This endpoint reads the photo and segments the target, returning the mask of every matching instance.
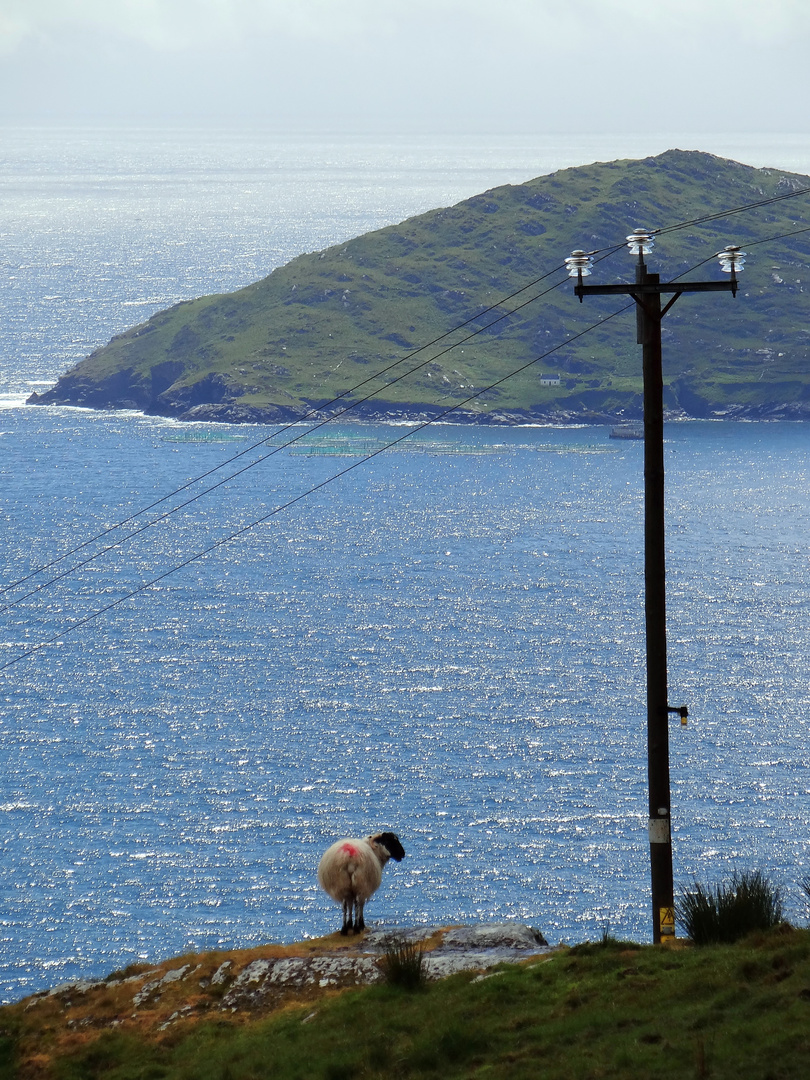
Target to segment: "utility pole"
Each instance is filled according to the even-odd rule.
[[[644,555],[647,692],[647,734],[651,884],[654,943],[675,936],[668,725],[669,713],[678,713],[684,725],[688,714],[686,706],[669,706],[667,674],[664,502],[663,394],[661,321],[683,292],[730,291],[735,297],[738,287],[736,274],[743,270],[745,253],[733,245],[718,254],[722,270],[732,276],[727,281],[660,283],[658,274],[648,272],[644,258],[653,248],[653,235],[639,228],[627,238],[629,250],[638,257],[635,284],[583,285],[583,277],[592,274],[593,253],[576,251],[565,260],[570,276],[578,279],[574,291],[582,303],[584,295],[629,295],[636,302],[637,342],[642,345],[643,378],[645,529]],[[663,308],[661,301],[664,294],[673,294]]]

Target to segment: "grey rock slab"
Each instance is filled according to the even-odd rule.
[[[71,992],[74,993],[84,993],[91,989],[107,985],[103,981],[79,980],[75,982],[62,984],[54,988],[47,992],[47,997],[56,996]]]
[[[222,1000],[221,1009],[258,1004],[267,994],[289,988],[299,988],[316,984],[320,987],[357,984],[368,984],[379,980],[381,975],[375,958],[366,956],[318,955],[307,957],[289,957],[254,961],[242,971]]]
[[[453,949],[503,949],[515,951],[542,951],[548,948],[548,944],[540,931],[523,924],[511,923],[456,927],[445,931],[443,927],[425,927],[402,930],[376,930],[366,935],[362,948],[384,952],[390,942],[404,941],[414,943],[426,940],[438,933],[443,933],[442,941],[435,947],[437,952]]]
[[[217,985],[225,982],[228,977],[228,970],[232,965],[232,961],[226,960],[216,970],[211,979],[211,984]]]
[[[480,951],[457,950],[449,951],[436,951],[426,954],[422,960],[427,978],[437,980],[462,971],[486,970],[501,963],[513,963],[529,954],[523,952],[518,955],[513,951],[492,949]]]
[[[504,923],[465,927],[448,930],[444,936],[442,948],[493,949],[504,950],[534,951],[548,948],[548,943],[538,930],[522,924]]]
[[[486,970],[502,963],[513,963],[521,959],[551,951],[543,935],[535,929],[517,922],[458,927],[445,931],[437,926],[403,931],[376,931],[366,937],[365,945],[383,953],[390,941],[406,941],[415,944],[441,932],[442,938],[435,948],[426,953],[423,960],[426,977],[433,981],[461,971]]]
[[[428,979],[436,980],[461,971],[485,971],[501,963],[513,963],[527,957],[551,951],[541,932],[517,922],[453,928],[446,931],[440,927],[425,927],[402,930],[373,930],[353,947],[342,946],[335,953],[306,956],[254,960],[240,973],[222,1000],[221,1009],[232,1009],[256,1006],[268,995],[290,989],[316,985],[321,987],[369,984],[383,979],[378,960],[391,942],[407,941],[418,944],[441,933],[442,938],[435,948],[424,954],[424,970]]]
[[[191,969],[191,965],[189,964],[177,969],[173,969],[167,972],[160,981],[160,985],[163,986],[168,985],[185,977],[185,976]]]
[[[138,1006],[146,1000],[155,989],[160,986],[161,980],[152,980],[144,984],[139,992],[134,995],[133,1000],[133,1005]]]

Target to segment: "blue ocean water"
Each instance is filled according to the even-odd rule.
[[[409,854],[389,870],[367,914],[390,925],[517,918],[539,926],[551,941],[595,938],[603,929],[642,940],[649,937],[646,802],[640,444],[610,440],[606,428],[481,430],[444,425],[417,434],[83,626],[73,624],[358,461],[363,453],[407,429],[343,424],[286,449],[60,582],[26,597],[39,577],[0,596],[20,603],[0,612],[0,664],[55,635],[58,641],[0,674],[3,836],[0,991],[5,999],[79,975],[104,974],[133,960],[326,933],[337,925],[337,912],[317,888],[314,872],[322,847],[341,834],[396,829]],[[8,322],[2,342],[6,408],[0,411],[0,514],[5,586],[271,433],[269,428],[184,425],[136,414],[22,407],[20,396],[141,315],[185,295],[242,284],[291,254],[394,219],[405,214],[532,172],[526,148],[459,147],[456,158],[400,144],[397,182],[386,145],[320,147],[278,144],[275,171],[257,160],[262,143],[205,145],[188,134],[162,155],[146,136],[122,138],[111,166],[99,141],[19,134],[5,165]],[[690,707],[690,726],[671,730],[676,877],[714,879],[737,868],[760,868],[785,888],[789,915],[805,919],[798,882],[808,870],[808,433],[798,424],[681,423],[667,426],[670,698]],[[258,227],[271,188],[291,200],[274,218],[275,240]]]

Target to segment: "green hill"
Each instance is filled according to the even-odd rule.
[[[772,169],[757,169],[699,152],[671,150],[656,157],[595,164],[556,172],[519,185],[507,185],[319,252],[298,257],[260,281],[231,294],[208,296],[164,310],[90,355],[32,403],[136,408],[167,416],[234,421],[291,420],[365,382],[355,399],[374,393],[351,416],[429,416],[466,399],[624,305],[623,298],[590,297],[579,305],[558,266],[574,248],[601,249],[619,243],[635,226],[656,229],[810,186],[810,178]],[[670,411],[695,416],[810,416],[810,344],[809,233],[752,246],[762,240],[809,226],[807,195],[660,237],[647,267],[668,280],[709,259],[690,276],[704,279],[722,276],[712,254],[729,243],[740,243],[750,252],[739,295],[683,296],[664,321],[665,400]],[[459,419],[595,419],[640,415],[641,364],[632,311],[594,330],[463,407]],[[467,333],[561,280],[562,286],[441,357],[442,342],[378,379],[374,374],[468,319]],[[625,248],[596,267],[593,282],[632,281],[634,261]],[[512,301],[498,301],[551,271],[551,278]],[[424,360],[431,362],[392,386],[390,381]],[[559,385],[540,382],[543,375],[561,376]]]

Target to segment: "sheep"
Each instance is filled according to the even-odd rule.
[[[343,923],[340,933],[346,936],[352,929],[356,934],[365,929],[363,914],[365,903],[380,885],[384,866],[390,858],[400,862],[406,854],[397,836],[390,832],[381,832],[363,839],[345,838],[331,845],[323,855],[318,868],[318,880],[321,887],[333,900],[342,905]]]

